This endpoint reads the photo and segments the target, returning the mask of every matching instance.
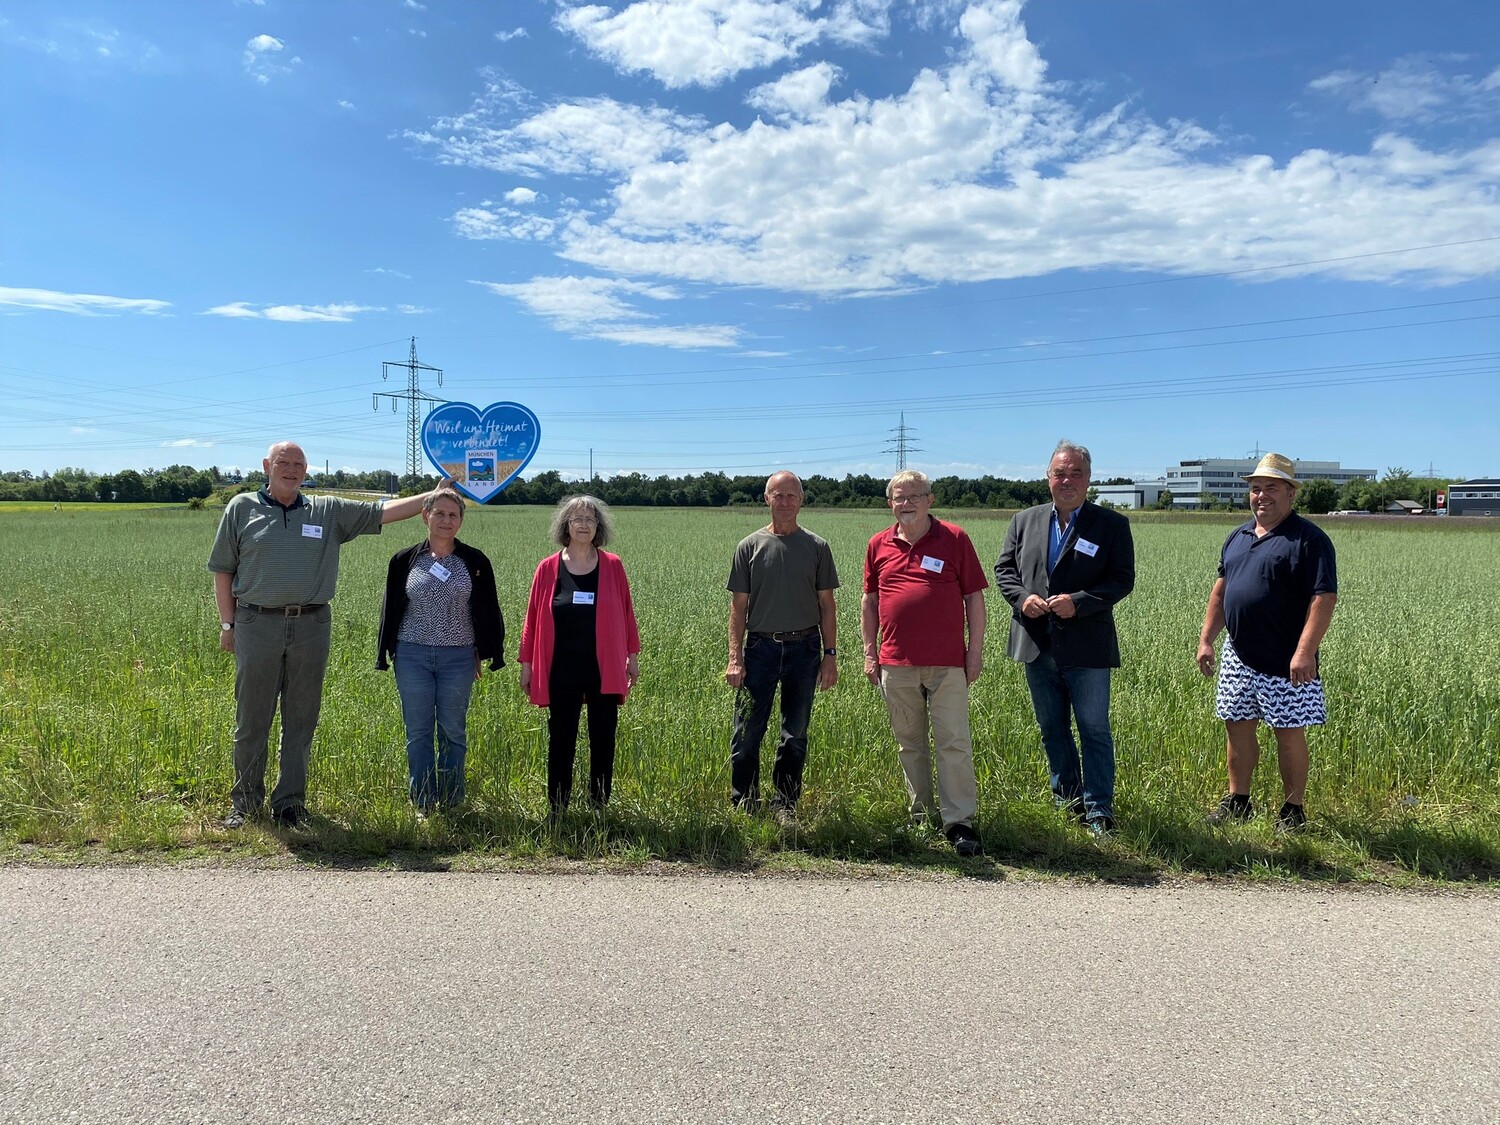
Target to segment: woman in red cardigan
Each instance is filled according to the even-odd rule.
[[[607,803],[611,789],[619,708],[638,678],[639,635],[626,574],[618,556],[600,549],[613,538],[613,521],[606,503],[587,495],[563,498],[555,511],[549,534],[562,550],[540,561],[533,580],[520,645],[521,686],[535,705],[549,708],[548,795],[553,818],[568,806],[571,795],[579,718],[587,702],[590,755],[589,799],[597,809]]]

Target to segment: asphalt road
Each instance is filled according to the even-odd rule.
[[[1065,884],[224,870],[0,868],[0,1122],[913,1122],[1498,1121],[1500,1112],[1500,896],[1214,886],[1127,888]]]

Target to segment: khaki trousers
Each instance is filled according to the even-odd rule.
[[[977,789],[973,763],[968,704],[969,692],[964,668],[949,667],[881,665],[881,685],[905,777],[913,816],[925,815],[932,805],[934,754],[936,759],[937,794],[944,829],[956,824],[970,824],[977,808]]]

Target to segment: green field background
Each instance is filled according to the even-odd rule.
[[[430,846],[524,857],[554,853],[744,863],[776,851],[901,862],[941,850],[903,837],[904,789],[882,704],[861,673],[857,614],[864,543],[889,521],[883,511],[806,511],[802,523],[830,540],[840,572],[840,684],[816,703],[801,824],[794,837],[727,811],[727,746],[732,692],[725,685],[728,558],[739,538],[766,521],[754,510],[619,510],[617,544],[632,583],[643,640],[641,683],[622,712],[611,827],[549,834],[544,827],[545,714],[523,700],[514,661],[525,597],[536,562],[547,552],[548,509],[471,509],[461,537],[492,557],[508,627],[507,668],[477,684],[470,713],[469,810],[449,825],[419,826],[406,803],[403,740],[393,676],[374,670],[376,618],[387,558],[423,534],[415,519],[345,545],[335,610],[332,654],[309,786],[319,850],[367,855]],[[1380,878],[1410,874],[1490,880],[1500,869],[1500,527],[1462,521],[1327,521],[1339,554],[1340,602],[1322,652],[1331,723],[1312,733],[1311,833],[1279,842],[1262,821],[1226,834],[1203,829],[1202,815],[1224,789],[1222,726],[1212,718],[1212,686],[1193,666],[1197,634],[1228,519],[1136,517],[1138,587],[1117,612],[1125,664],[1113,680],[1120,836],[1105,859],[1116,867],[1291,871]],[[230,782],[233,658],[221,652],[207,556],[219,515],[217,510],[63,510],[0,510],[0,842],[9,847],[183,848],[213,838]],[[991,590],[986,665],[971,702],[983,832],[991,854],[1040,865],[1085,866],[1088,844],[1046,801],[1043,760],[1020,667],[1003,656],[1009,611]],[[958,513],[988,568],[1001,547],[1008,513]],[[1277,806],[1280,787],[1270,754],[1256,777],[1256,804]]]

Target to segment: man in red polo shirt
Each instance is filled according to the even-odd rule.
[[[866,553],[861,618],[866,677],[882,692],[900,752],[914,822],[931,815],[935,751],[938,801],[944,833],[961,857],[981,855],[981,842],[972,825],[977,799],[968,708],[969,687],[981,674],[986,611],[983,592],[989,584],[970,539],[961,528],[931,517],[932,490],[926,475],[906,469],[892,478],[886,491],[896,524],[872,537]]]

